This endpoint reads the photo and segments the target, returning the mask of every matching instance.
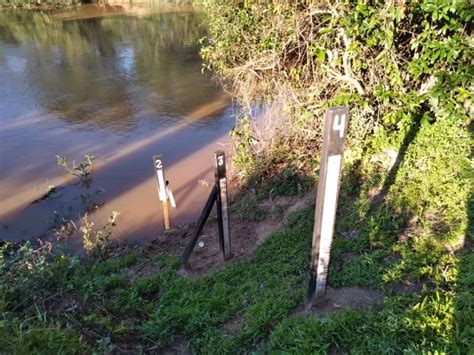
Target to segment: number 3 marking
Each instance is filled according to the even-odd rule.
[[[218,165],[221,166],[224,164],[224,160],[223,156],[218,156]]]
[[[339,131],[340,138],[343,138],[344,134],[345,126],[346,115],[344,113],[340,118],[339,115],[336,115],[333,122],[333,130],[338,131]]]

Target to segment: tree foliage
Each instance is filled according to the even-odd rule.
[[[278,149],[286,152],[280,155],[292,158],[301,166],[318,147],[321,129],[320,118],[325,107],[341,104],[351,106],[350,144],[357,146],[380,125],[389,130],[405,131],[416,122],[431,123],[438,119],[450,118],[466,121],[474,112],[473,104],[474,44],[472,33],[473,6],[466,0],[364,1],[301,1],[297,2],[279,1],[272,2],[208,0],[206,4],[210,17],[211,35],[202,53],[209,66],[233,80],[233,88],[244,103],[260,100],[274,100],[284,98],[285,110],[289,112],[287,126],[295,126],[299,129],[286,131],[277,143]],[[256,156],[248,139],[243,143],[244,150],[256,160],[274,160],[274,149],[267,149],[273,156]]]

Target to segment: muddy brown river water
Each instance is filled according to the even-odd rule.
[[[90,214],[97,227],[103,224],[113,211],[121,212],[113,238],[131,241],[143,241],[152,239],[163,230],[162,213],[158,197],[152,159],[153,154],[163,154],[166,173],[177,203],[177,209],[172,210],[172,224],[191,222],[197,217],[210,190],[213,179],[213,151],[226,148],[228,133],[234,122],[234,109],[229,98],[202,68],[197,40],[206,34],[205,24],[201,15],[188,9],[172,11],[147,11],[117,7],[84,7],[68,13],[15,12],[0,12],[0,239],[18,240],[44,238],[51,235],[60,218],[78,222],[89,197],[93,196],[102,207]],[[90,187],[86,187],[69,178],[62,167],[58,166],[56,156],[63,155],[70,161],[81,162],[85,153],[96,156]],[[31,204],[46,193],[49,186],[57,186],[59,191],[43,201]]]

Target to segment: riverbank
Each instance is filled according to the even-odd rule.
[[[258,190],[245,191],[231,207],[231,221],[236,257],[224,264],[219,251],[216,225],[209,224],[190,262],[191,269],[181,269],[177,258],[190,237],[191,225],[161,236],[151,243],[140,247],[122,245],[98,250],[89,257],[67,256],[58,249],[54,255],[45,246],[35,251],[26,245],[14,252],[4,245],[0,267],[3,319],[0,323],[0,344],[5,351],[126,352],[156,352],[187,353],[268,351],[313,352],[381,352],[390,347],[395,353],[433,351],[467,353],[472,346],[473,263],[471,210],[466,201],[472,201],[463,161],[468,151],[469,131],[465,124],[445,120],[421,127],[408,146],[394,154],[397,141],[388,141],[380,136],[374,138],[372,150],[357,169],[345,170],[329,274],[329,303],[323,308],[305,312],[306,292],[314,209],[314,194],[305,195],[304,181],[282,175],[272,178]],[[397,142],[406,144],[405,136]]]
[[[105,353],[144,352],[189,353],[266,351],[315,352],[381,352],[390,347],[394,352],[434,350],[465,353],[471,348],[473,252],[468,234],[463,244],[446,244],[446,240],[434,238],[415,212],[401,211],[403,199],[426,201],[429,178],[413,169],[409,163],[398,168],[401,179],[393,184],[386,202],[380,202],[377,188],[378,174],[365,174],[360,190],[354,190],[353,182],[358,176],[349,171],[345,173],[329,275],[329,302],[322,308],[305,311],[315,194],[304,194],[301,182],[291,179],[274,180],[260,190],[244,193],[231,207],[231,224],[235,257],[224,263],[219,250],[216,224],[212,218],[190,260],[191,269],[181,269],[178,258],[191,235],[192,226],[183,226],[144,246],[122,245],[98,247],[88,258],[68,255],[47,244],[35,249],[25,245],[13,249],[4,243],[0,263],[0,287],[1,297],[0,346],[7,352],[33,352],[38,351],[76,353],[93,352]],[[435,131],[459,135],[462,130],[450,129],[444,125],[435,129],[422,129],[410,148],[408,157],[424,156]],[[454,189],[454,181],[448,176],[443,181],[442,196],[449,196],[447,210],[459,219],[465,206],[458,203],[462,192]],[[391,154],[383,149],[366,161],[390,167]],[[468,228],[465,224],[438,225],[439,236],[449,230],[452,237]],[[447,144],[437,148],[450,153],[451,162],[464,151]],[[417,179],[417,187],[406,183],[405,177]],[[445,165],[444,154],[436,160],[438,168]],[[422,196],[413,191],[419,186],[425,186]]]

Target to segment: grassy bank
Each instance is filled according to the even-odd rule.
[[[335,350],[352,353],[389,353],[413,352],[468,353],[473,345],[474,264],[468,207],[470,188],[465,168],[469,145],[469,130],[462,123],[446,120],[419,127],[417,132],[388,139],[382,132],[372,138],[370,152],[359,164],[346,169],[340,203],[329,285],[334,288],[357,286],[378,292],[384,299],[374,309],[345,310],[325,316],[305,315],[297,311],[305,304],[314,205],[290,215],[286,226],[269,237],[256,251],[251,258],[196,279],[190,279],[177,274],[179,267],[177,259],[144,248],[112,249],[87,259],[34,250],[25,245],[18,250],[4,244],[0,268],[1,319],[0,324],[0,347],[5,352],[63,352],[67,353],[140,351],[147,352],[167,350],[174,352],[186,350],[201,353],[212,353],[285,350],[294,353],[323,353]],[[403,163],[391,165],[388,152],[404,146]],[[290,182],[284,192],[291,194],[298,190]]]

